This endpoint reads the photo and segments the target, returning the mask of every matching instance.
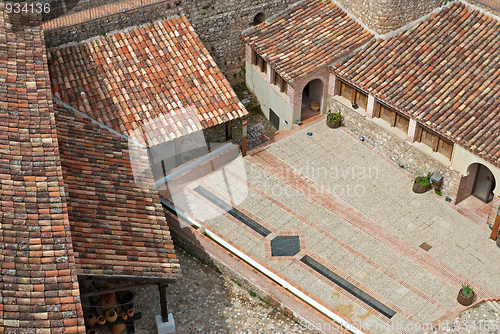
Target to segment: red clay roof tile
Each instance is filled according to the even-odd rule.
[[[150,146],[176,138],[181,132],[176,132],[176,127],[164,128],[162,123],[170,118],[172,111],[176,110],[193,109],[190,113],[183,112],[177,113],[182,120],[184,134],[199,130],[207,125],[194,115],[206,113],[206,107],[235,112],[241,117],[248,113],[222,74],[190,24],[185,18],[181,17],[115,34],[50,52],[48,59],[53,91],[55,96],[84,112],[90,117],[105,124],[126,135],[135,136],[135,130],[142,127],[145,132],[145,143]],[[212,82],[214,86],[227,93],[225,98],[221,97],[222,93],[192,81],[193,76],[204,82]],[[192,99],[193,93],[200,97],[201,108]],[[222,121],[212,117],[211,124],[218,124]],[[152,126],[144,126],[148,122]]]
[[[372,41],[366,48],[353,57],[341,64],[336,65],[333,70],[337,75],[384,101],[399,110],[416,118],[425,125],[487,160],[499,166],[500,126],[500,56],[500,23],[488,15],[459,2],[451,5],[410,29],[388,39]]]

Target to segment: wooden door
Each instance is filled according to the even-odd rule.
[[[388,122],[391,126],[394,126],[395,119],[396,113],[392,110],[391,109],[386,107],[383,105],[379,104],[379,109],[380,107],[379,113],[379,117],[384,120]]]
[[[489,169],[483,165],[479,165],[473,187],[472,194],[473,195],[481,200],[486,203],[488,203],[494,178],[493,175]]]
[[[276,115],[272,109],[270,109],[270,121],[273,126],[276,130],[279,130],[280,120],[279,116]]]
[[[419,139],[418,141],[432,148],[433,151],[436,151],[438,138],[434,133],[420,126],[419,131]]]
[[[354,94],[355,92],[353,88],[346,84],[342,82],[341,83],[341,96],[345,97],[346,98],[350,101],[354,101]]]

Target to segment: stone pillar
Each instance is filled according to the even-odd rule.
[[[249,65],[252,65],[253,59],[252,60],[253,55],[253,51],[249,44],[245,44],[245,59],[248,64],[249,62]]]
[[[416,120],[412,118],[410,118],[408,129],[407,138],[407,142],[411,143],[415,142],[417,135],[418,128],[418,124]]]
[[[274,71],[271,67],[268,61],[267,64],[267,82],[271,84],[272,83],[274,78],[273,77],[275,72]]]
[[[333,96],[337,95],[338,87],[339,83],[340,83],[338,79],[334,74],[330,73],[329,75],[328,90],[328,95]]]
[[[370,119],[374,117],[375,115],[375,99],[372,95],[368,95],[367,108],[366,113],[366,117]]]

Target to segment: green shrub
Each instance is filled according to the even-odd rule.
[[[438,189],[435,189],[435,193],[440,196],[442,196],[442,191]]]
[[[468,284],[462,284],[462,292],[461,290],[462,295],[466,298],[471,298],[473,296],[474,292],[472,287]]]
[[[418,177],[415,179],[416,183],[422,186],[426,186],[430,185],[430,180],[431,174],[429,173],[428,172],[427,176],[422,176]]]
[[[341,112],[340,108],[338,112],[331,112],[331,110],[328,111],[327,115],[327,119],[330,121],[334,122],[338,120],[340,121],[340,125],[342,126],[344,125],[343,120],[344,122],[344,117],[341,113]]]
[[[256,293],[251,290],[250,289],[249,294],[251,297],[255,297],[256,295]]]

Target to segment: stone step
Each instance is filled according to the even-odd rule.
[[[486,303],[490,308],[492,310],[496,313],[500,313],[500,305],[495,301],[486,301]]]

